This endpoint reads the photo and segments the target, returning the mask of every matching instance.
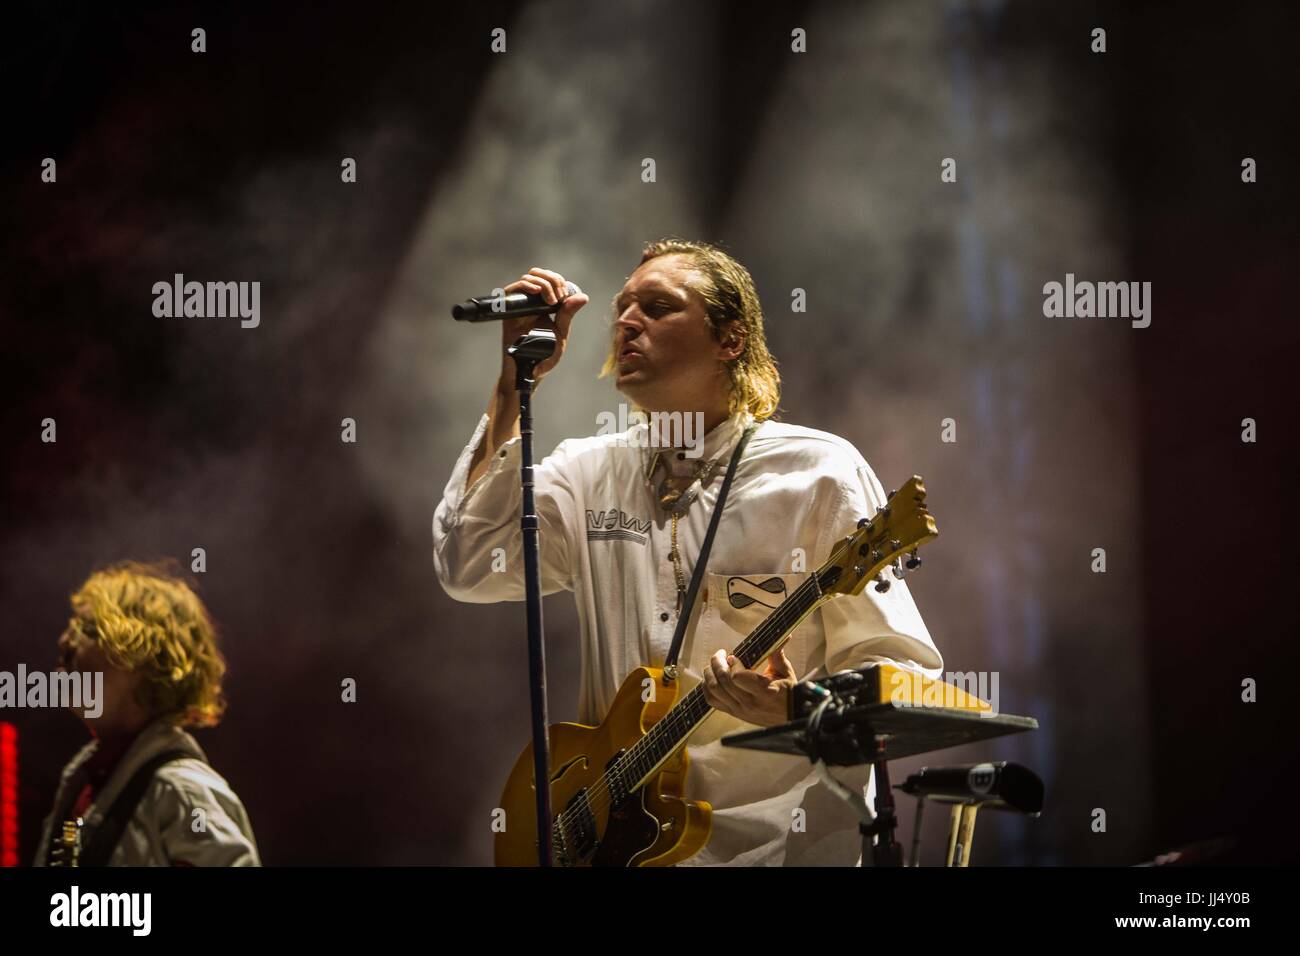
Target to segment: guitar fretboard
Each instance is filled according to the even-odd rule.
[[[618,803],[642,785],[684,744],[691,734],[713,711],[706,698],[702,685],[698,685],[677,702],[664,717],[607,769],[604,779],[610,793]],[[832,565],[813,574],[737,646],[733,653],[749,670],[764,659],[786,634],[829,597],[823,592],[839,578],[840,568]]]

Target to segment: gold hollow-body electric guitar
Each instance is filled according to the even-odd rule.
[[[705,802],[684,800],[688,737],[713,713],[700,684],[679,699],[678,681],[666,681],[661,668],[642,666],[626,677],[603,722],[597,727],[559,722],[548,729],[552,810],[552,860],[558,866],[668,866],[687,859],[703,848],[711,834],[711,807]],[[861,519],[855,532],[838,542],[828,559],[732,651],[751,670],[782,646],[795,626],[834,595],[858,595],[873,577],[879,590],[889,587],[884,571],[892,565],[900,577],[905,554],[910,568],[919,564],[914,551],[939,533],[926,508],[924,483],[913,475],[874,517]],[[532,744],[517,759],[500,800],[506,825],[495,837],[495,863],[500,866],[533,866],[539,862]]]

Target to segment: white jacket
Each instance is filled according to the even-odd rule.
[[[644,446],[647,426],[641,423],[624,433],[566,440],[535,468],[535,500],[540,523],[542,591],[573,591],[582,631],[579,718],[585,724],[600,723],[624,678],[638,665],[662,665],[675,628],[676,581],[670,555],[670,526],[645,474],[652,452]],[[683,695],[698,683],[710,656],[720,648],[732,649],[825,560],[834,544],[886,503],[875,474],[850,442],[824,432],[768,420],[757,426],[738,468],[679,659]],[[682,865],[854,865],[860,850],[856,815],[825,788],[804,758],[722,747],[719,738],[754,726],[717,711],[690,737],[686,797],[713,805],[713,832],[705,849]],[[486,429],[485,414],[455,467],[433,521],[433,560],[440,583],[452,598],[476,603],[524,599],[520,534],[519,438],[498,449],[482,479],[466,490],[470,460]],[[785,649],[800,679],[887,660],[937,678],[943,662],[903,581],[881,595],[870,585],[858,597],[834,597],[796,627]],[[735,441],[751,418],[737,414],[704,436],[703,459],[718,457],[712,479],[680,521],[678,532],[685,576],[693,570]],[[845,782],[872,791],[868,767],[834,771]],[[689,473],[697,461],[668,454],[672,470]]]
[[[157,769],[109,860],[109,866],[261,866],[249,818],[241,802],[226,781],[206,761],[206,756],[191,734],[165,720],[158,720],[146,727],[129,747],[83,816],[82,847],[86,846],[119,793],[139,766],[164,751],[185,750],[195,757],[174,759]],[[86,782],[85,765],[100,744],[91,740],[64,768],[51,812],[44,822],[34,865],[47,866],[51,836],[61,808],[71,814],[71,805]]]

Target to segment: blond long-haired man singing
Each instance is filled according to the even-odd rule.
[[[886,503],[880,483],[854,446],[834,434],[775,421],[781,382],[765,340],[762,310],[753,280],[743,265],[715,245],[671,239],[649,244],[613,302],[610,352],[603,371],[636,409],[700,427],[655,434],[644,421],[621,432],[565,440],[535,468],[536,509],[540,522],[542,591],[573,591],[582,628],[581,722],[595,725],[605,716],[623,679],[638,665],[662,666],[732,451],[747,426],[756,426],[736,471],[680,654],[681,694],[702,682],[714,713],[689,739],[686,799],[708,801],[714,809],[708,845],[684,864],[764,865],[855,864],[860,850],[856,816],[825,789],[806,759],[722,747],[721,736],[785,722],[795,681],[885,660],[936,677],[943,662],[904,583],[823,605],[794,630],[785,648],[760,670],[748,670],[731,651],[827,558],[833,544]],[[433,557],[438,578],[451,597],[475,603],[523,599],[519,415],[513,360],[506,354],[487,409],[451,475],[433,522]],[[556,303],[557,354],[537,368],[539,381],[559,364],[575,315],[589,300],[556,271],[537,267],[503,290],[537,293]],[[504,321],[502,345],[507,345],[539,320]],[[869,775],[864,767],[856,780],[866,788]]]

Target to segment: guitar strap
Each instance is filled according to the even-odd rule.
[[[703,577],[712,544],[738,463],[749,440],[757,425],[753,424],[746,428],[738,441],[729,463],[711,518],[683,603],[671,645],[666,657],[663,671],[665,683],[671,683],[677,679],[677,659],[693,607],[694,601]]]
[[[99,826],[95,829],[80,856],[80,865],[84,867],[106,866],[156,771],[165,764],[178,759],[192,758],[197,755],[185,750],[172,750],[157,755],[139,767],[111,804]]]

